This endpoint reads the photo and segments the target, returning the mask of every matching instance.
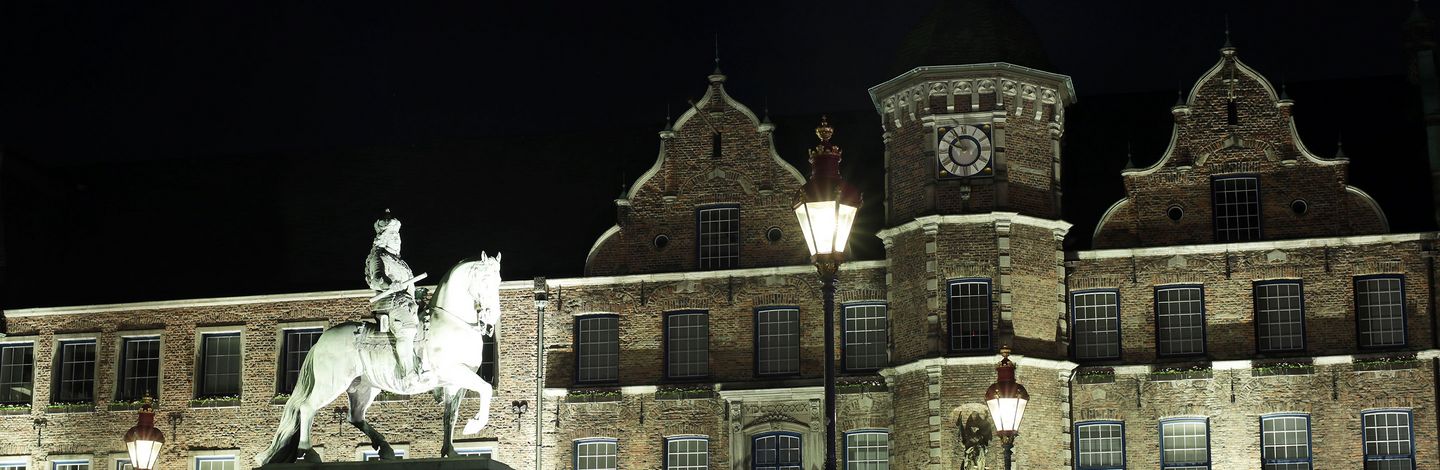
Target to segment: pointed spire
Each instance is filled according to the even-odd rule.
[[[772,122],[769,113],[768,100],[768,96],[765,98],[763,112],[762,124],[772,124]]]
[[[1220,50],[1224,55],[1233,55],[1236,49],[1231,40],[1229,20],[1227,12],[1224,22],[1225,26],[1224,33],[1225,41]]]
[[[1183,106],[1185,103],[1183,92],[1183,83],[1177,79],[1177,99],[1174,106]]]
[[[1335,158],[1347,158],[1343,150],[1343,139],[1341,134],[1337,133],[1337,148]]]
[[[1290,100],[1290,97],[1288,95],[1287,83],[1282,80],[1282,86],[1279,98],[1282,100]]]
[[[661,131],[674,131],[673,125],[674,123],[671,116],[671,110],[670,105],[667,101],[666,105],[665,118],[665,126]]]
[[[1126,163],[1124,169],[1127,170],[1134,169],[1135,167],[1133,162],[1132,147],[1132,143],[1129,141],[1127,141],[1127,155]]]
[[[714,61],[715,67],[712,73],[714,75],[722,75],[720,67],[720,61],[718,43],[718,32],[714,36]]]

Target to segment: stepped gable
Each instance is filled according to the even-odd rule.
[[[1109,207],[1095,228],[1093,243],[1095,249],[1195,244],[1387,233],[1388,221],[1375,200],[1361,190],[1346,184],[1349,160],[1341,156],[1326,158],[1311,154],[1298,137],[1291,111],[1294,101],[1276,91],[1270,82],[1236,57],[1236,49],[1226,44],[1219,61],[1198,80],[1186,99],[1172,108],[1174,123],[1170,144],[1162,156],[1149,167],[1122,170],[1127,196]],[[1259,231],[1244,237],[1222,236],[1217,229],[1216,205],[1229,195],[1215,191],[1226,179],[1252,177],[1258,186]],[[1232,222],[1218,222],[1224,228]]]
[[[738,208],[738,260],[729,268],[746,268],[806,264],[809,257],[792,209],[793,198],[805,180],[798,170],[781,159],[772,145],[774,126],[728,95],[724,87],[725,77],[717,68],[704,95],[660,133],[660,150],[653,166],[616,199],[617,223],[598,238],[587,256],[585,274],[591,276],[703,270],[699,262],[698,217],[699,209],[725,206]]]
[[[892,65],[891,75],[896,75],[920,66],[1005,62],[1041,70],[1054,70],[1033,26],[1015,7],[1012,0],[938,0],[934,7],[905,37]]]

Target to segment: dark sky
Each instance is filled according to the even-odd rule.
[[[370,223],[381,208],[394,207],[406,222],[406,258],[421,271],[436,271],[481,249],[506,251],[506,278],[578,276],[591,242],[614,221],[612,203],[622,177],[633,179],[652,164],[667,104],[677,116],[686,99],[702,94],[717,40],[730,95],[775,117],[779,153],[802,170],[810,129],[821,112],[833,115],[846,153],[847,176],[869,194],[862,230],[878,227],[882,145],[866,88],[891,78],[897,47],[934,1],[836,2],[338,2],[179,2],[171,7],[122,1],[84,6],[62,2],[0,2],[0,44],[5,72],[0,98],[0,146],[6,153],[5,247],[4,308],[362,288],[358,269],[368,247]],[[1393,180],[1384,172],[1423,176],[1423,137],[1407,83],[1400,28],[1413,6],[1411,2],[1230,1],[1014,1],[1042,41],[1056,72],[1071,75],[1080,98],[1070,111],[1066,144],[1066,218],[1077,223],[1074,247],[1086,247],[1093,219],[1121,194],[1118,174],[1128,144],[1142,166],[1159,157],[1169,137],[1168,110],[1179,82],[1187,89],[1218,57],[1227,19],[1241,58],[1273,80],[1289,82],[1302,138],[1316,154],[1333,155],[1336,134],[1346,132],[1354,182],[1382,202],[1399,232],[1429,228],[1429,218],[1407,225],[1397,213],[1426,192],[1423,177]],[[1440,18],[1436,4],[1425,3],[1426,14]],[[143,283],[115,283],[116,273]],[[88,288],[65,289],[62,277]],[[873,253],[879,241],[862,237]],[[1372,110],[1358,122],[1357,109]]]

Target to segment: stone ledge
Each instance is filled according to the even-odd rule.
[[[458,457],[451,458],[400,459],[394,460],[362,461],[311,463],[305,462],[269,464],[256,468],[267,470],[325,470],[329,469],[340,470],[513,470],[514,468],[502,462],[496,461],[483,457]]]

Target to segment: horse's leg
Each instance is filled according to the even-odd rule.
[[[461,364],[452,363],[445,367],[436,369],[442,380],[455,387],[477,391],[480,396],[481,408],[474,417],[467,421],[466,425],[462,432],[466,435],[475,434],[485,427],[488,422],[490,402],[493,394],[493,387],[482,379],[474,370]]]
[[[381,459],[385,460],[394,459],[394,451],[382,435],[371,426],[365,418],[366,412],[376,396],[382,391],[378,388],[367,383],[362,379],[357,379],[356,385],[352,386],[348,394],[350,411],[349,416],[349,422],[358,429],[370,439],[372,447],[376,449]]]
[[[443,420],[443,434],[442,457],[459,457],[458,452],[454,449],[453,442],[453,433],[464,391],[452,386],[446,386],[436,390],[443,390],[443,407],[444,411]]]
[[[321,463],[321,457],[313,451],[311,441],[311,429],[315,416],[319,410],[330,402],[346,388],[345,386],[351,379],[347,377],[339,377],[344,373],[335,371],[326,376],[316,376],[311,391],[301,401],[299,405],[299,434],[297,452],[301,452],[306,462]]]

